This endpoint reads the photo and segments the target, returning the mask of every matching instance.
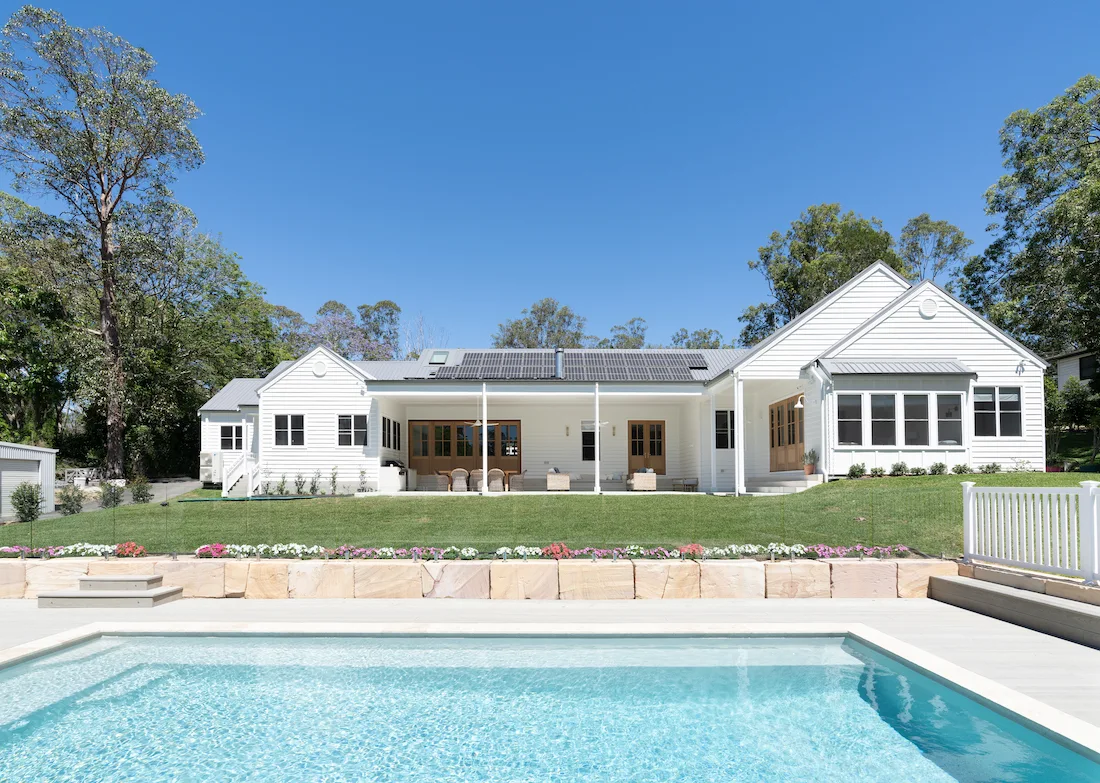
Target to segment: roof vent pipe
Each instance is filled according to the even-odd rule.
[[[556,348],[554,356],[554,377],[558,379],[564,379],[564,368],[563,366],[564,348]]]

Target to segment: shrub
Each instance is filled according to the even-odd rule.
[[[294,480],[295,494],[298,495],[302,495],[304,491],[306,481],[302,473],[298,472],[295,476]]]
[[[957,475],[965,475],[971,473],[970,466],[962,464],[958,464],[953,467],[952,472]]]
[[[865,463],[857,463],[850,466],[847,472],[847,477],[850,479],[857,479],[863,477],[866,472],[866,468]]]
[[[10,496],[11,503],[16,512],[17,520],[26,523],[35,521],[40,516],[42,501],[42,493],[38,483],[24,482],[16,486]]]
[[[892,465],[890,472],[890,476],[905,476],[908,472],[908,465],[904,462],[897,462]]]
[[[321,475],[320,471],[318,468],[311,477],[309,485],[309,495],[318,495],[319,491]]]
[[[558,560],[571,557],[572,553],[564,543],[553,543],[548,546],[543,548],[542,553],[544,557],[549,557]]]
[[[910,471],[910,475],[917,476],[921,476],[926,474],[927,472],[925,468],[917,466],[918,467],[913,467]]]
[[[995,463],[990,463],[979,466],[980,473],[985,474],[995,474],[1000,472],[1001,468],[1000,464],[993,462]]]
[[[815,449],[811,449],[803,454],[803,465],[816,466],[818,459],[818,455]]]
[[[134,542],[130,541],[129,542],[121,543],[116,546],[115,553],[116,557],[142,557],[146,556],[146,550],[144,546],[138,545]]]
[[[282,495],[284,496],[288,494],[287,487],[287,478],[285,473],[281,475],[280,480],[276,488],[277,495]]]
[[[366,470],[360,470],[359,475],[359,481],[357,491],[362,493],[367,491],[366,478]]]
[[[261,490],[263,495],[268,496],[272,494],[272,484],[270,478],[270,468],[265,467],[262,475]]]
[[[147,479],[143,476],[138,475],[130,483],[130,488],[132,501],[137,504],[146,504],[151,501],[153,493],[152,489]]]
[[[334,497],[337,494],[338,466],[333,466],[330,476],[330,485],[331,493]],[[360,480],[363,481],[362,471]]]
[[[870,476],[876,478],[885,476],[885,470],[881,467],[873,467],[870,471]]]
[[[75,515],[81,512],[83,503],[83,494],[82,490],[72,484],[66,484],[60,491],[59,496],[58,509],[63,516]]]
[[[678,551],[686,559],[700,559],[704,554],[704,547],[696,543],[680,546]]]
[[[929,474],[934,475],[944,475],[947,471],[947,465],[942,462],[935,462],[928,469]]]
[[[101,493],[100,497],[101,506],[105,509],[113,509],[121,505],[124,494],[124,488],[109,482],[104,482],[100,487]]]

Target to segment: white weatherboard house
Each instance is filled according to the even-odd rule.
[[[1096,355],[1090,351],[1080,350],[1071,350],[1049,357],[1050,361],[1055,363],[1058,390],[1064,389],[1066,383],[1071,377],[1075,377],[1082,381],[1090,381],[1096,376]]]
[[[896,461],[924,469],[936,463],[1044,469],[1043,361],[929,281],[913,285],[882,263],[872,265],[808,311],[751,349],[534,350],[428,349],[416,361],[348,361],[321,347],[278,367],[265,379],[234,379],[201,408],[203,478],[239,494],[257,494],[265,480],[274,486],[284,474],[292,493],[294,475],[320,472],[325,489],[335,466],[341,492],[356,488],[363,470],[368,488],[447,490],[450,471],[502,470],[510,491],[562,490],[603,492],[657,488],[742,493],[798,487],[846,473],[853,464],[889,469]],[[814,477],[803,478],[803,455],[813,449],[819,456]],[[395,459],[417,473],[403,480],[385,464]]]

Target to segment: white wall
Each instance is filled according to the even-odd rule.
[[[1080,356],[1074,356],[1057,360],[1057,382],[1059,390],[1063,389],[1070,376],[1080,378]]]
[[[201,411],[200,432],[200,452],[221,452],[221,425],[240,425],[244,427],[244,451],[258,452],[258,442],[255,421],[258,410],[257,406],[242,406],[242,410],[233,412],[211,411]]]
[[[768,406],[798,394],[805,394],[808,402],[813,403],[813,399],[807,391],[808,382],[804,379],[799,380],[746,380],[744,396],[745,416],[745,476],[747,481],[754,477],[768,476],[770,472],[770,440],[768,412]],[[808,417],[805,422],[805,437],[808,442],[812,434]],[[807,414],[811,405],[807,405]]]
[[[1008,470],[1020,461],[1028,462],[1033,470],[1042,470],[1045,463],[1045,439],[1043,370],[1025,351],[1006,342],[973,321],[962,305],[934,287],[916,297],[835,355],[839,359],[878,358],[912,359],[929,358],[950,358],[959,360],[975,371],[978,376],[969,386],[1012,386],[1021,388],[1023,416],[1023,436],[1018,438],[970,438],[970,463],[973,467],[995,461]],[[924,318],[919,311],[921,303],[930,297],[939,303],[938,313],[932,318]],[[972,428],[973,413],[969,394],[963,421],[968,434]]]
[[[883,271],[877,269],[861,282],[818,311],[798,320],[796,326],[785,333],[781,338],[754,357],[739,371],[742,378],[748,379],[771,378],[798,379],[802,368],[907,290],[909,286]]]

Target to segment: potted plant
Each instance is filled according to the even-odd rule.
[[[804,472],[806,476],[813,475],[816,471],[816,465],[818,458],[816,450],[811,449],[803,454]]]

